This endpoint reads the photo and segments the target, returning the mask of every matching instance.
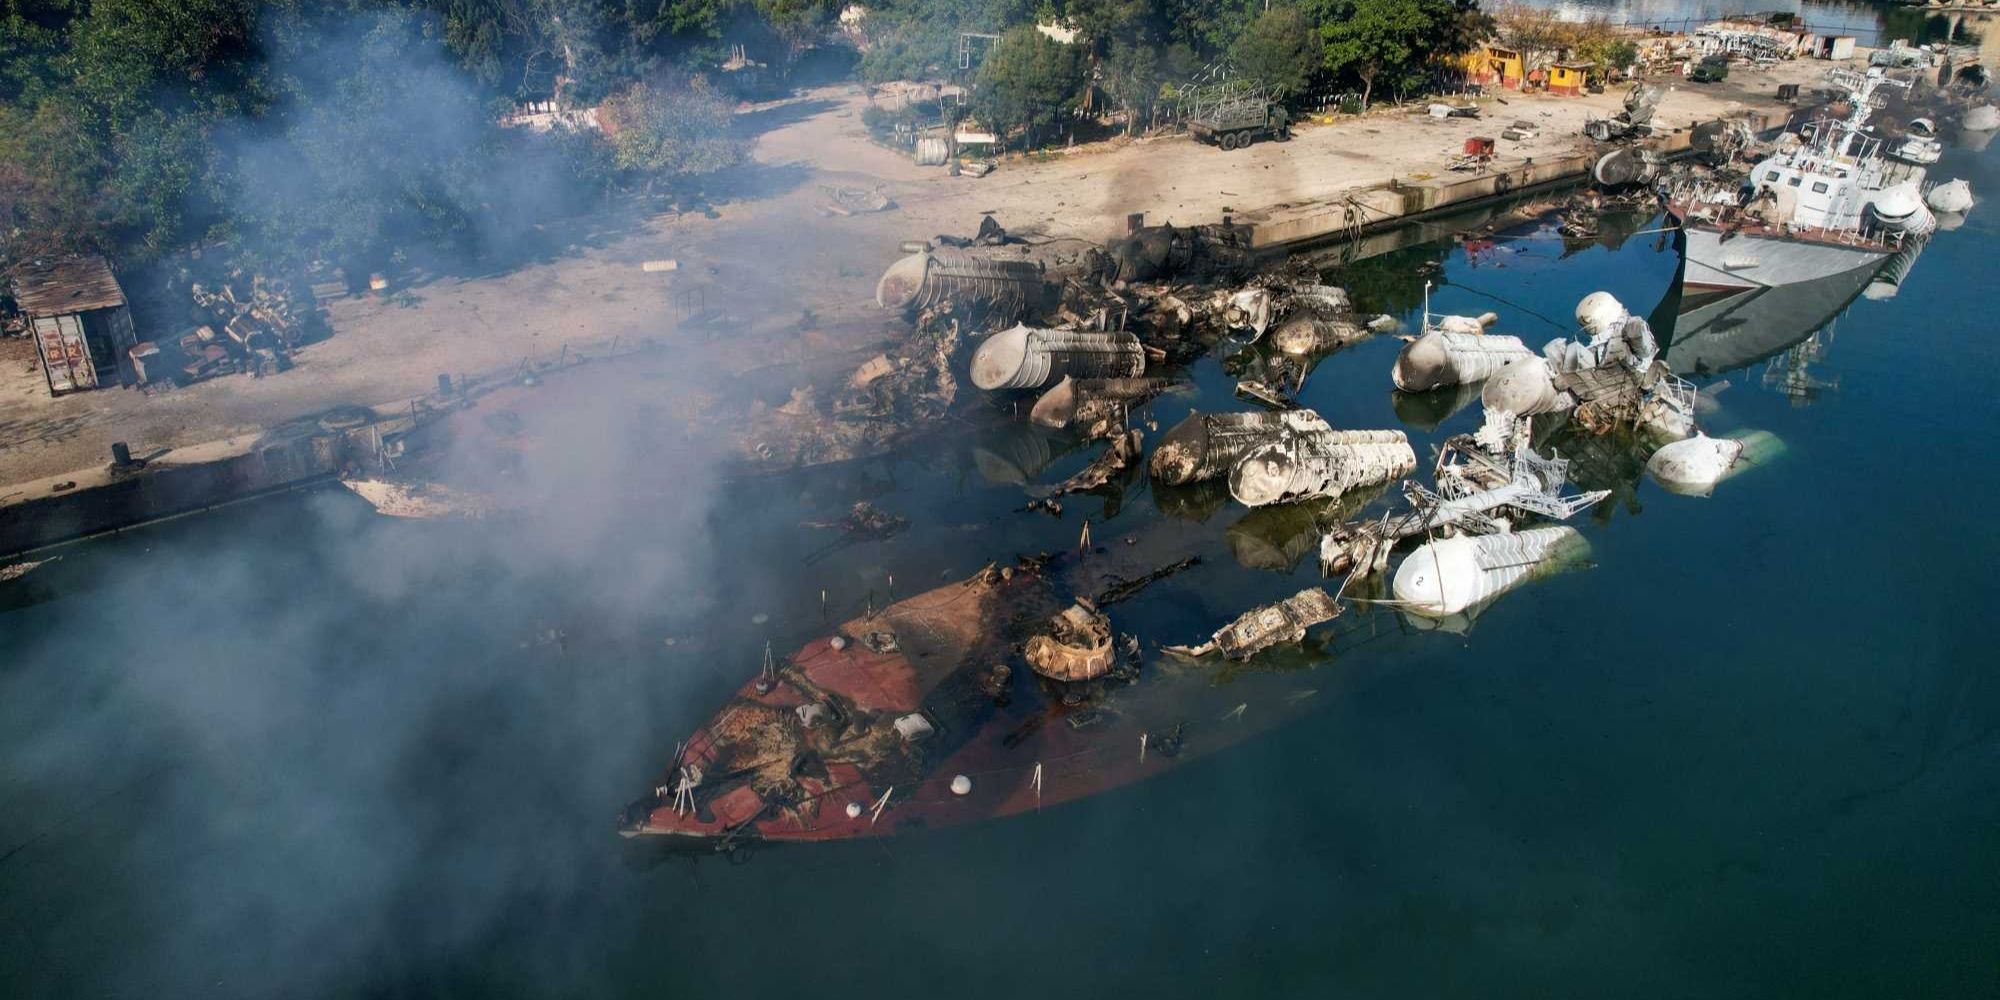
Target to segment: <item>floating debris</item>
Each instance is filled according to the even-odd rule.
[[[1279,412],[1250,412],[1215,414],[1192,413],[1162,436],[1149,461],[1151,476],[1167,485],[1182,485],[1224,477],[1244,455],[1260,445],[1276,442],[1284,433],[1333,430],[1317,413],[1309,410],[1287,410]]]
[[[1337,601],[1322,588],[1312,586],[1282,601],[1252,609],[1214,633],[1210,641],[1194,646],[1174,646],[1162,647],[1168,652],[1190,657],[1199,657],[1220,651],[1226,659],[1243,661],[1275,645],[1302,641],[1310,628],[1338,617],[1341,609]]]
[[[1285,411],[1297,408],[1297,403],[1285,393],[1268,385],[1260,380],[1246,379],[1239,381],[1233,392],[1237,398],[1262,405],[1273,411]]]
[[[1107,450],[1083,469],[1054,488],[1047,496],[1053,497],[1096,489],[1109,483],[1115,475],[1125,469],[1142,454],[1143,433],[1135,428],[1115,437]]]
[[[1231,470],[1229,482],[1231,494],[1237,501],[1253,507],[1323,496],[1338,496],[1349,489],[1388,482],[1413,471],[1417,460],[1404,432],[1396,430],[1361,430],[1339,431],[1328,429],[1293,433],[1248,452]]]
[[[1095,679],[1109,672],[1115,661],[1109,616],[1080,600],[1053,618],[1050,623],[1051,633],[1032,636],[1025,646],[1024,655],[1032,669],[1038,674],[1056,681],[1075,682]]]
[[[839,529],[849,534],[874,538],[886,538],[908,526],[908,518],[882,510],[866,500],[854,503],[846,515],[837,520],[804,522],[803,527],[819,529]]]
[[[1461,536],[1429,542],[1415,550],[1398,568],[1391,587],[1395,598],[1404,608],[1423,615],[1441,617],[1457,615],[1487,603],[1524,582],[1551,571],[1587,552],[1587,544],[1576,530],[1567,526],[1548,526],[1521,531],[1479,536]]]
[[[1053,429],[1077,428],[1087,438],[1102,437],[1123,426],[1129,410],[1165,390],[1171,383],[1164,379],[1130,378],[1077,378],[1066,375],[1038,399],[1030,411],[1030,420],[1037,425]]]
[[[1287,320],[1272,333],[1272,345],[1282,353],[1294,356],[1308,356],[1327,352],[1351,345],[1370,336],[1370,330],[1348,318],[1323,319],[1309,316],[1301,316]]]
[[[1200,556],[1189,556],[1130,580],[1118,579],[1096,596],[1093,603],[1100,608],[1129,598],[1150,585],[1200,563]]]
[[[1050,386],[1068,375],[1084,378],[1131,378],[1143,375],[1146,363],[1145,352],[1136,336],[1125,332],[1049,330],[1019,325],[988,337],[975,351],[971,364],[971,379],[978,388],[989,391],[1008,389],[1034,389]]]

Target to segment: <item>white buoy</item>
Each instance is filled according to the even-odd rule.
[[[1935,186],[1926,196],[1926,200],[1931,209],[1941,213],[1964,213],[1973,206],[1973,196],[1969,185],[1964,179],[1955,179]]]
[[[953,778],[950,785],[950,789],[954,795],[963,796],[969,794],[972,789],[972,781],[968,776],[961,774]]]
[[[848,818],[852,819],[856,819],[860,817],[863,811],[863,806],[858,802],[849,802],[845,808],[845,813]]]
[[[1391,586],[1395,599],[1415,613],[1441,618],[1460,614],[1477,605],[1483,605],[1523,582],[1557,567],[1585,551],[1586,543],[1574,527],[1552,526],[1491,535],[1455,537],[1428,542],[1411,553],[1398,568]]]

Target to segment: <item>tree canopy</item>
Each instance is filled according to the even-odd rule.
[[[1321,70],[1324,59],[1324,42],[1300,10],[1292,6],[1276,6],[1262,13],[1252,20],[1230,48],[1230,59],[1237,72],[1281,95],[1302,95],[1315,73]]]
[[[995,42],[980,68],[973,106],[975,118],[1001,133],[1023,128],[1032,146],[1038,134],[1050,129],[1078,103],[1084,82],[1083,53],[1078,47],[1055,40],[1026,25],[1012,29]]]

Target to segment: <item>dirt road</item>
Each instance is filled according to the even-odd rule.
[[[333,337],[298,352],[296,368],[271,378],[226,377],[156,396],[114,388],[51,399],[24,341],[0,344],[0,484],[39,479],[107,461],[112,441],[128,441],[136,454],[237,435],[344,404],[378,405],[433,389],[437,374],[492,374],[565,350],[680,336],[685,314],[705,309],[725,317],[705,327],[719,375],[847,362],[870,351],[894,331],[870,301],[874,283],[903,240],[971,231],[987,210],[1012,230],[1102,239],[1119,231],[1128,212],[1146,212],[1149,221],[1272,220],[1394,176],[1438,172],[1470,135],[1494,135],[1515,119],[1538,125],[1541,136],[1522,143],[1501,142],[1501,159],[1549,155],[1574,148],[1584,119],[1617,111],[1620,93],[1574,98],[1512,95],[1485,101],[1485,118],[1441,120],[1393,108],[1330,125],[1303,125],[1294,140],[1227,152],[1175,136],[1094,144],[1037,162],[1015,157],[987,178],[952,177],[869,141],[860,118],[868,99],[860,87],[840,85],[747,110],[738,119],[755,138],[755,194],[722,205],[714,218],[690,214],[584,223],[552,259],[490,276],[433,279],[389,297],[348,297],[328,304]],[[1671,128],[1769,99],[1779,83],[1814,81],[1828,64],[1801,61],[1770,71],[1741,71],[1719,86],[1680,84],[1663,102],[1660,119]],[[899,204],[889,212],[845,217],[825,211],[822,184],[881,188]],[[677,271],[644,272],[642,261],[674,259]]]

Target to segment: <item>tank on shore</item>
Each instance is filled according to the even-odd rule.
[[[1456,616],[1482,606],[1524,582],[1554,570],[1588,551],[1581,533],[1569,526],[1547,526],[1520,531],[1477,536],[1460,536],[1428,542],[1411,553],[1398,568],[1391,587],[1395,599],[1411,612],[1434,617]]]
[[[1145,372],[1145,354],[1136,336],[1126,332],[1048,330],[1019,325],[988,337],[976,350],[970,365],[971,381],[983,391],[1047,388],[1067,376],[1082,378],[1136,378]]]
[[[1224,477],[1245,454],[1261,445],[1275,442],[1287,432],[1331,431],[1332,427],[1311,410],[1292,410],[1212,414],[1192,413],[1163,435],[1150,460],[1150,474],[1165,485],[1183,485]]]
[[[1246,454],[1231,470],[1229,483],[1232,496],[1239,502],[1252,507],[1324,496],[1338,496],[1350,489],[1387,482],[1414,471],[1416,458],[1404,432],[1397,430],[1327,430],[1284,435],[1280,440],[1260,446]]]

